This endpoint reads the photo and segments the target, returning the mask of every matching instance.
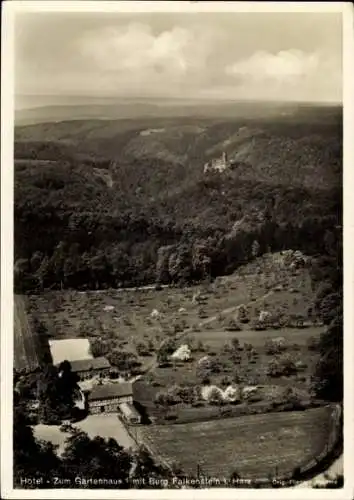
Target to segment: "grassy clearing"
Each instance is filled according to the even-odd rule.
[[[203,330],[192,336],[196,339],[207,343],[213,349],[222,348],[225,343],[235,338],[239,339],[241,343],[249,342],[255,347],[263,347],[267,340],[279,337],[283,337],[290,343],[302,346],[306,345],[307,339],[312,336],[317,336],[323,331],[323,327],[312,327],[302,329],[290,328],[272,329],[261,331],[257,331],[249,329],[243,329],[242,331],[208,330]]]
[[[140,439],[150,447],[158,457],[171,464],[176,462],[186,474],[196,475],[198,463],[201,473],[210,477],[219,478],[228,477],[236,469],[242,478],[266,479],[270,475],[286,473],[317,455],[324,449],[330,425],[329,408],[320,408],[299,412],[291,412],[249,416],[198,423],[163,426],[148,426],[139,429]]]
[[[74,291],[48,292],[30,298],[30,310],[44,322],[51,337],[57,339],[111,335],[124,345],[134,350],[134,344],[138,341],[151,341],[155,347],[167,336],[190,328],[197,331],[201,322],[207,324],[208,330],[219,330],[223,328],[224,321],[234,316],[238,305],[248,304],[251,317],[256,318],[260,310],[266,309],[272,312],[281,306],[290,314],[305,311],[311,301],[311,293],[308,274],[306,269],[299,270],[296,275],[286,270],[279,270],[276,266],[272,268],[267,262],[268,256],[257,260],[258,265],[252,264],[245,266],[232,276],[217,279],[213,284],[184,288],[165,288],[158,291],[153,289],[143,290],[106,290],[102,292],[78,292]],[[273,292],[280,281],[283,287],[281,292]],[[159,313],[158,318],[151,318],[151,312],[156,309]],[[200,298],[194,302],[192,298],[199,294]]]

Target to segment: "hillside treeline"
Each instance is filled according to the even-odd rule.
[[[34,292],[46,288],[58,288],[93,289],[124,286],[136,286],[151,283],[188,283],[233,272],[236,268],[264,252],[293,248],[310,255],[334,253],[341,234],[341,197],[339,189],[321,190],[294,187],[240,179],[234,171],[219,175],[204,176],[200,173],[188,176],[185,168],[156,161],[153,165],[143,161],[121,167],[121,179],[109,190],[104,181],[86,164],[71,161],[41,166],[21,164],[15,168],[15,288],[18,293]],[[148,169],[160,172],[160,176],[147,176]]]

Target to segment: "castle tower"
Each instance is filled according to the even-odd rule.
[[[227,165],[228,161],[227,153],[225,152],[223,152],[222,156],[222,160],[225,166]]]

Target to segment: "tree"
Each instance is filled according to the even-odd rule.
[[[260,245],[258,241],[256,239],[254,242],[253,240],[252,246],[251,253],[254,258],[258,257],[260,252]]]
[[[129,453],[112,438],[106,439],[97,436],[92,439],[85,433],[81,431],[75,431],[67,439],[62,457],[62,464],[67,476],[72,479],[72,484],[75,484],[75,478],[78,477],[96,480],[115,480],[114,484],[104,483],[104,486],[97,484],[90,485],[89,488],[114,488],[116,489],[129,488],[129,475],[133,461]]]
[[[165,467],[156,463],[145,446],[139,446],[133,457],[134,464],[133,471],[130,478],[131,481],[137,489],[146,489],[150,488],[157,489],[162,488],[164,484],[168,484],[170,478],[171,480],[171,472]]]
[[[176,344],[174,340],[172,339],[165,339],[160,345],[160,346],[157,351],[157,360],[160,365],[162,365],[168,362],[170,356],[176,349]]]
[[[208,394],[208,401],[210,404],[219,405],[223,403],[224,401],[223,397],[222,392],[219,388],[215,387],[211,388]]]
[[[284,338],[279,338],[281,339],[270,339],[265,342],[265,350],[266,354],[270,355],[279,354],[287,349],[287,345]]]
[[[116,347],[115,342],[109,341],[107,340],[109,339],[104,339],[101,337],[94,337],[96,338],[91,338],[89,339],[90,345],[90,351],[93,357],[98,357],[105,356],[110,352]]]
[[[225,330],[230,331],[241,331],[242,329],[235,319],[232,318],[225,322],[225,327],[224,325]]]
[[[197,278],[204,278],[210,276],[211,266],[211,250],[209,245],[207,241],[198,240],[198,241],[194,243],[192,251],[192,263],[193,271]]]
[[[122,371],[135,371],[141,364],[134,353],[126,351],[123,351],[117,348],[116,348],[107,354],[107,358],[112,366],[116,367]]]
[[[20,258],[15,261],[14,266],[14,287],[17,292],[21,292],[24,290],[32,288],[33,284],[31,280],[30,263],[28,259],[24,258]]]
[[[343,397],[343,318],[341,316],[333,320],[325,332],[321,335],[319,343],[320,358],[315,368],[313,380],[313,388],[317,397],[323,398],[332,401],[341,401]]]
[[[232,348],[234,351],[238,351],[240,347],[240,342],[238,338],[234,337],[233,339],[232,337],[231,344]]]
[[[209,356],[204,356],[204,357],[200,359],[197,365],[196,372],[196,374],[199,380],[203,382],[204,381],[208,380],[211,375],[216,373],[220,373],[221,369],[221,368],[220,364],[218,360]]]
[[[249,322],[249,311],[248,311],[246,306],[242,304],[242,305],[239,306],[238,311],[238,319],[241,323],[245,323]]]
[[[324,282],[319,285],[317,289],[314,301],[314,305],[315,309],[319,312],[320,310],[321,304],[324,298],[334,292],[333,287],[333,285],[329,282]]]
[[[181,283],[188,282],[190,277],[192,273],[192,259],[191,250],[189,246],[185,244],[180,244],[175,251],[170,254],[168,267],[169,273],[173,282],[177,283]]]
[[[44,478],[43,484],[38,485],[45,489],[47,479],[51,484],[53,476],[58,476],[60,472],[60,461],[56,454],[52,444],[38,441],[34,438],[33,431],[29,424],[28,420],[20,405],[20,399],[15,396],[14,401],[13,443],[13,474],[15,487],[23,487],[22,479],[27,478]]]
[[[156,272],[156,283],[170,283],[169,263],[169,259],[174,247],[172,244],[167,246],[163,246],[159,248],[157,253]]]
[[[289,376],[296,373],[297,369],[295,361],[293,360],[291,356],[285,354],[271,360],[268,364],[267,371],[268,375],[272,377]]]
[[[319,309],[323,322],[328,326],[331,322],[340,312],[342,302],[342,298],[340,293],[330,293],[323,298],[320,304]]]
[[[47,365],[41,374],[39,379],[38,390],[38,394],[40,406],[40,418],[44,423],[53,424],[59,424],[62,419],[71,417],[74,404],[73,400],[76,383],[72,377],[71,371],[64,374],[63,381],[58,375],[58,370],[53,366]]]

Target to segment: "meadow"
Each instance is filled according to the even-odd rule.
[[[108,333],[133,348],[136,340],[151,340],[158,343],[164,336],[198,328],[207,325],[208,330],[219,330],[224,327],[225,321],[234,315],[240,305],[248,305],[250,318],[255,318],[263,308],[272,313],[278,312],[281,304],[288,317],[300,312],[305,316],[313,298],[307,269],[301,269],[291,272],[287,269],[281,270],[274,254],[257,259],[256,263],[248,264],[240,268],[238,272],[226,277],[218,278],[213,282],[189,287],[167,287],[157,290],[154,286],[134,289],[112,289],[83,292],[71,290],[55,291],[44,291],[41,295],[29,295],[29,312],[44,324],[50,337],[57,339],[81,337],[88,338]],[[280,285],[282,290],[275,291]]]
[[[325,449],[330,425],[330,408],[318,408],[299,412],[291,412],[256,415],[196,423],[161,426],[146,426],[138,429],[139,436],[160,459],[170,465],[178,466],[187,474],[196,475],[198,470],[201,475],[217,478],[229,478],[232,472],[236,471],[242,479],[266,479],[270,476],[286,474],[317,456]]]

